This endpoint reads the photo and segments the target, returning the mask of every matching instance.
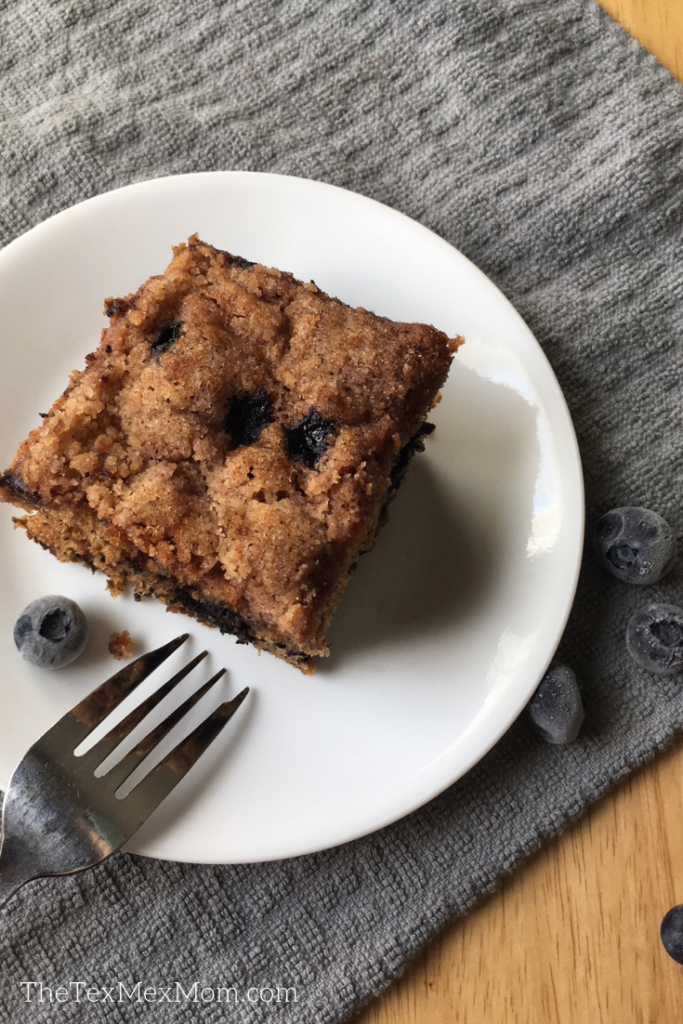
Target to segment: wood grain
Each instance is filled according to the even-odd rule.
[[[679,0],[600,0],[601,6],[618,21],[676,77],[683,82],[683,3]]]
[[[652,764],[644,768],[603,799],[559,839],[545,848],[504,882],[499,892],[485,900],[468,917],[455,922],[414,961],[406,974],[357,1018],[355,1024],[548,1024],[678,1024],[683,1018],[683,970],[665,954],[658,936],[662,916],[672,906],[683,901],[683,738]],[[683,0],[601,0],[603,7],[683,82]]]
[[[482,902],[469,916],[453,923],[412,965],[407,973],[357,1019],[357,1024],[510,1024],[677,1024],[683,1017],[683,970],[665,954],[658,936],[663,913],[683,899],[683,740],[604,798],[558,840],[547,846],[505,881],[500,891]]]

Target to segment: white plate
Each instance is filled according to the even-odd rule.
[[[466,338],[433,417],[438,429],[411,468],[374,551],[362,559],[330,630],[333,654],[313,678],[184,617],[168,615],[160,604],[108,596],[103,578],[75,565],[63,566],[11,527],[12,508],[0,506],[0,709],[0,787],[23,752],[56,718],[117,667],[105,648],[111,631],[127,627],[144,651],[189,628],[193,637],[167,668],[206,646],[210,669],[229,667],[222,699],[249,684],[252,696],[211,750],[128,846],[135,853],[181,861],[230,863],[282,858],[323,849],[371,832],[421,806],[468,770],[502,735],[527,703],[559,641],[575,592],[583,533],[582,477],[575,435],[561,390],[536,340],[507,300],[464,256],[423,226],[367,198],[321,183],[263,173],[198,173],[150,181],[90,199],[36,227],[0,252],[0,462],[7,467],[18,444],[65,386],[67,376],[99,342],[104,297],[126,294],[167,265],[171,247],[197,230],[206,241],[247,258],[291,271],[347,302],[402,321],[425,321]],[[53,673],[32,669],[12,646],[12,623],[28,601],[47,593],[63,593],[79,601],[94,627],[88,651],[73,667]]]

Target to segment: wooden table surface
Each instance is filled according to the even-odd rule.
[[[500,890],[480,903],[466,918],[453,922],[411,965],[407,972],[357,1018],[354,1024],[592,1024],[679,1024],[683,1019],[683,969],[665,954],[658,935],[662,916],[672,906],[683,901],[683,738],[592,807],[580,821],[505,879]],[[603,7],[683,82],[683,0],[602,0]]]

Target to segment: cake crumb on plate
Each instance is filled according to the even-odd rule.
[[[115,659],[118,660],[131,657],[134,652],[136,644],[134,639],[130,635],[128,630],[114,632],[109,638],[108,649]]]

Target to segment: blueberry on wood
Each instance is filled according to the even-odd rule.
[[[661,940],[668,955],[678,963],[683,965],[683,905],[677,905],[667,912],[662,921],[660,932]]]

